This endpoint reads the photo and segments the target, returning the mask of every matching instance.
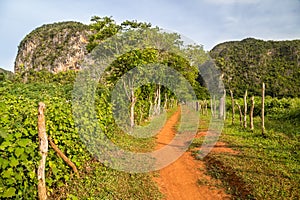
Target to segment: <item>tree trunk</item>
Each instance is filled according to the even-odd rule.
[[[261,111],[262,125],[262,135],[265,136],[265,130],[264,115],[264,110],[265,106],[264,108],[265,98],[265,83],[263,83],[262,86],[262,107]]]
[[[174,100],[175,102],[174,98],[171,98],[169,101],[169,106],[167,107],[172,108],[174,107]]]
[[[254,96],[251,97],[251,102],[250,117],[250,128],[252,132],[254,129],[253,117],[254,107],[255,102],[254,101]]]
[[[153,115],[153,104],[150,98],[149,102],[150,102],[149,114],[149,118],[151,118]]]
[[[158,97],[157,110],[157,114],[158,116],[161,112],[160,108],[161,110],[161,86],[162,85],[158,84]]]
[[[201,103],[198,101],[197,100],[198,104],[198,109],[199,113],[202,113],[203,115],[203,110],[202,101]]]
[[[222,119],[224,118],[224,97],[223,95],[220,99],[219,104],[219,118]]]
[[[226,110],[225,112],[225,102],[226,94],[226,90],[224,90],[224,94],[223,95],[220,99],[219,106],[219,117],[220,119],[224,119],[224,121],[226,116],[225,115]]]
[[[157,115],[158,109],[157,111],[158,99],[158,91],[157,88],[154,94],[155,95],[154,99],[153,110],[153,115]]]
[[[242,113],[241,106],[236,102],[237,107],[238,105],[239,114],[240,118],[239,116],[240,122],[240,126],[244,125],[243,124],[242,119],[243,114]]]
[[[164,108],[165,112],[167,110],[167,106],[168,98],[167,93],[165,93],[165,97]]]
[[[196,101],[195,104],[195,111],[198,112],[199,110],[199,101]]]
[[[134,121],[134,109],[136,101],[136,98],[134,93],[134,89],[132,87],[131,92],[131,99],[130,114],[130,127],[133,128],[135,124]]]
[[[204,100],[205,110],[206,117],[208,114],[208,108],[207,110],[208,105],[206,104],[208,104],[206,100]]]
[[[217,116],[217,112],[216,111],[217,109],[215,108],[217,108],[215,95],[213,99],[214,103],[214,115],[215,119]]]
[[[235,111],[234,98],[232,90],[230,90],[231,101],[232,107],[232,126],[234,123],[235,115]]]
[[[48,142],[46,133],[45,122],[44,109],[45,111],[45,104],[41,102],[39,103],[38,112],[38,129],[39,145],[40,153],[42,158],[41,158],[37,173],[38,177],[38,196],[40,200],[46,200],[47,198],[46,186],[45,181],[45,168],[46,160],[48,149]]]
[[[214,116],[214,111],[213,102],[213,98],[210,99],[211,109],[211,114],[213,118]]]
[[[247,128],[247,91],[246,89],[244,96],[244,128]]]

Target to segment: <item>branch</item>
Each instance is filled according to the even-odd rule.
[[[51,139],[49,135],[48,139],[51,146],[56,152],[59,156],[60,157],[71,167],[76,174],[79,179],[79,174],[77,169],[74,163],[67,158],[67,156],[65,156],[65,155],[55,144]]]

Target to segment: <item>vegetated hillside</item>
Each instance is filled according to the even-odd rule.
[[[10,80],[12,79],[14,75],[13,72],[6,70],[2,68],[0,68],[0,81],[7,80],[7,79]]]
[[[250,38],[248,38],[241,41],[234,41],[222,43],[215,46],[210,52],[211,57],[215,60],[217,66],[219,67],[223,74],[223,78],[226,88],[233,90],[236,95],[240,96],[247,89],[252,93],[257,95],[260,94],[262,81],[266,83],[266,94],[275,97],[300,97],[300,40],[286,41],[266,41]]]
[[[83,59],[87,52],[85,47],[88,41],[89,26],[78,22],[62,22],[44,25],[35,29],[22,40],[18,48],[18,53],[15,61],[15,65],[14,69],[16,73],[21,72],[27,72],[31,70],[38,71],[44,69],[48,71],[56,73],[60,71],[65,71],[71,69],[78,69],[80,63]]]

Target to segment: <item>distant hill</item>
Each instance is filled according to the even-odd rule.
[[[262,81],[266,83],[266,94],[275,97],[285,97],[289,96],[294,97],[300,96],[300,40],[284,41],[265,41],[252,38],[248,38],[241,41],[232,41],[219,44],[214,47],[210,52],[211,57],[215,60],[216,64],[223,74],[223,78],[226,88],[234,91],[236,95],[241,96],[247,88],[250,93],[256,94],[260,94]]]
[[[13,72],[6,70],[2,68],[0,68],[0,81],[7,80],[7,79],[11,80],[13,78],[14,74]]]
[[[87,53],[85,47],[88,42],[88,38],[89,26],[81,23],[69,21],[70,22],[62,22],[50,24],[47,24],[37,28],[27,35],[21,42],[19,46],[14,68],[16,73],[33,70],[38,71],[42,69],[56,73],[62,71],[79,69],[79,64]]]

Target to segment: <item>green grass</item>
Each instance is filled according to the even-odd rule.
[[[204,160],[207,164],[208,173],[216,178],[221,179],[228,192],[232,194],[234,199],[300,199],[300,148],[299,137],[300,127],[288,120],[272,119],[266,118],[266,137],[262,137],[260,126],[260,117],[255,118],[255,129],[252,133],[249,129],[245,129],[239,126],[238,120],[235,125],[231,125],[230,115],[225,124],[220,140],[226,142],[228,146],[240,152],[238,155],[210,153]],[[202,124],[208,124],[209,117],[202,117]],[[191,145],[198,146],[202,142],[197,140]],[[202,131],[206,127],[201,127]]]
[[[106,167],[102,164],[95,161],[91,161],[86,164],[83,170],[81,170],[81,178],[74,177],[68,182],[66,186],[60,188],[52,197],[54,199],[107,199],[147,199],[152,200],[161,199],[162,196],[152,178],[156,174],[152,173],[143,173],[139,174],[129,173],[119,171]]]
[[[158,176],[156,172],[144,173],[128,173],[112,169],[95,160],[91,160],[90,162],[86,163],[84,167],[80,169],[80,178],[73,177],[68,181],[66,185],[53,192],[51,199],[125,199],[146,199],[152,200],[161,199],[162,195],[153,179],[154,176]],[[109,137],[114,143],[124,149],[135,152],[144,152],[151,151],[155,146],[155,137],[145,138],[136,138],[125,133],[120,130],[115,130],[116,132]],[[173,108],[167,112],[167,120],[177,111],[177,108]]]

